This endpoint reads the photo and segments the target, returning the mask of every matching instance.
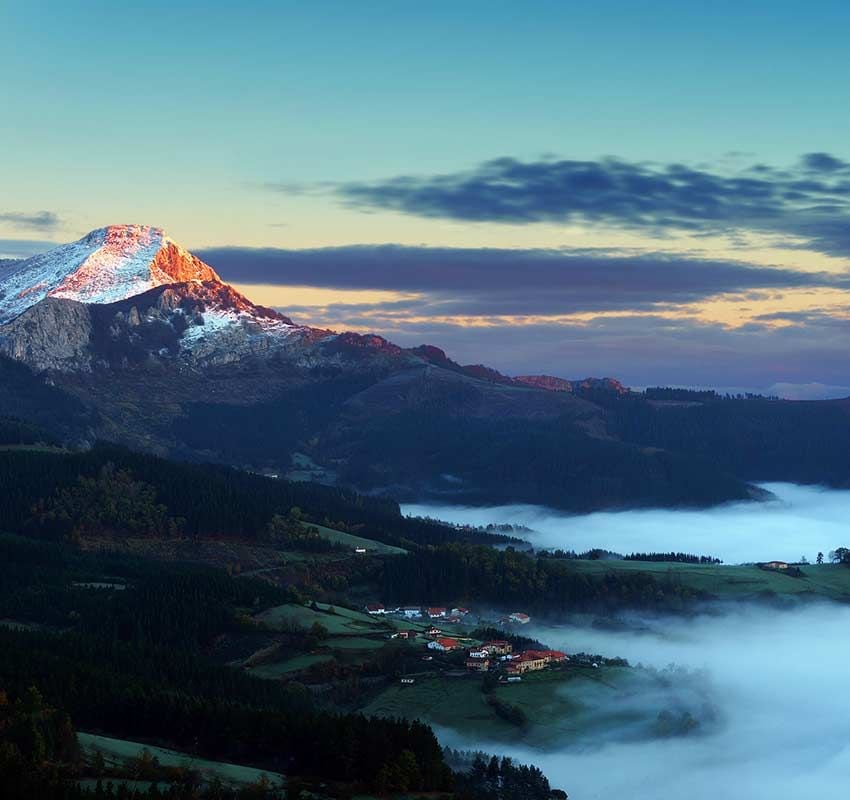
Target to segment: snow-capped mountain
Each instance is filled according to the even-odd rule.
[[[115,363],[138,360],[146,354],[152,357],[223,363],[249,355],[276,350],[313,332],[273,310],[256,305],[221,280],[215,270],[178,245],[159,228],[140,225],[114,225],[93,231],[80,240],[26,260],[0,265],[0,352],[40,370],[86,370],[98,363]]]
[[[162,229],[143,225],[113,225],[92,231],[81,239],[25,260],[0,265],[0,324],[10,321],[46,297],[64,298],[86,303],[106,304],[126,299],[162,285],[194,281],[221,281],[215,271],[169,238]]]

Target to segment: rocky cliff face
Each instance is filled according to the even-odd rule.
[[[0,326],[0,353],[17,361],[23,362],[39,371],[62,371],[75,370],[88,371],[91,367],[91,353],[89,348],[93,329],[90,308],[72,300],[49,298],[34,306],[5,326]]]

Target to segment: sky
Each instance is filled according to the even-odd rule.
[[[28,256],[107,224],[136,222],[161,226],[251,297],[312,325],[380,333],[404,345],[435,344],[463,363],[486,363],[509,374],[611,375],[633,386],[665,384],[773,391],[799,398],[850,394],[850,364],[846,347],[850,277],[850,52],[846,46],[850,7],[845,2],[548,2],[255,2],[0,2],[0,258]]]

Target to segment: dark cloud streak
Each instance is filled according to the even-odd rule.
[[[693,259],[685,256],[651,255],[633,256],[582,251],[426,248],[379,245],[300,250],[223,248],[200,251],[199,256],[213,265],[225,279],[238,283],[309,286],[336,289],[369,289],[428,294],[440,314],[534,314],[613,309],[645,309],[658,304],[692,302],[720,294],[824,286],[850,289],[850,277],[769,267],[755,267],[733,261]]]
[[[48,211],[41,211],[33,213],[28,213],[13,211],[0,212],[0,222],[5,222],[17,228],[48,231],[55,230],[62,222],[56,213]]]
[[[431,176],[400,176],[373,182],[348,182],[320,190],[334,192],[345,204],[364,211],[389,210],[426,218],[447,218],[460,221],[523,224],[544,222],[605,224],[645,230],[658,234],[682,229],[697,232],[728,232],[742,229],[812,239],[812,246],[831,254],[850,254],[850,163],[824,152],[806,154],[794,166],[786,170],[759,163],[733,173],[673,163],[662,165],[611,158],[589,161],[545,159],[525,162],[508,157],[487,161],[467,171]],[[283,190],[275,184],[267,184],[268,190]]]

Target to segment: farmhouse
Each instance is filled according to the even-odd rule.
[[[434,607],[432,608],[428,608],[426,611],[427,616],[432,619],[445,618],[447,614],[447,609],[443,607]]]
[[[407,606],[399,609],[400,613],[407,618],[413,618],[421,616],[421,607],[413,607]]]
[[[467,669],[471,671],[486,672],[489,670],[491,662],[488,658],[469,657],[465,663]]]
[[[521,624],[528,624],[530,621],[530,616],[522,612],[512,612],[508,618],[510,622]]]
[[[425,634],[427,636],[438,636],[442,634],[442,630],[432,625],[426,629]]]
[[[386,607],[382,604],[377,603],[375,604],[370,604],[365,607],[366,612],[371,615],[382,615],[387,613]]]
[[[510,661],[505,668],[508,675],[517,674],[545,669],[548,663],[546,659],[534,653],[522,653]]]
[[[416,639],[418,635],[418,632],[414,630],[403,630],[396,634],[397,638],[405,640]]]
[[[469,650],[468,654],[470,658],[475,659],[488,659],[490,656],[490,652],[484,648],[479,649],[473,649]]]
[[[458,616],[462,617],[469,614],[469,609],[464,607],[456,607],[451,609],[451,614],[454,616]]]
[[[521,656],[543,659],[547,664],[558,663],[562,663],[566,661],[567,657],[565,653],[559,651],[549,650],[528,650],[521,654]]]
[[[482,644],[481,649],[486,651],[492,655],[508,655],[512,653],[513,648],[510,642],[502,640],[494,640]]]
[[[447,652],[459,649],[460,645],[456,639],[450,638],[441,638],[429,642],[426,647],[443,652]]]
[[[763,568],[767,569],[786,570],[789,568],[789,563],[782,561],[771,561],[759,565]]]

